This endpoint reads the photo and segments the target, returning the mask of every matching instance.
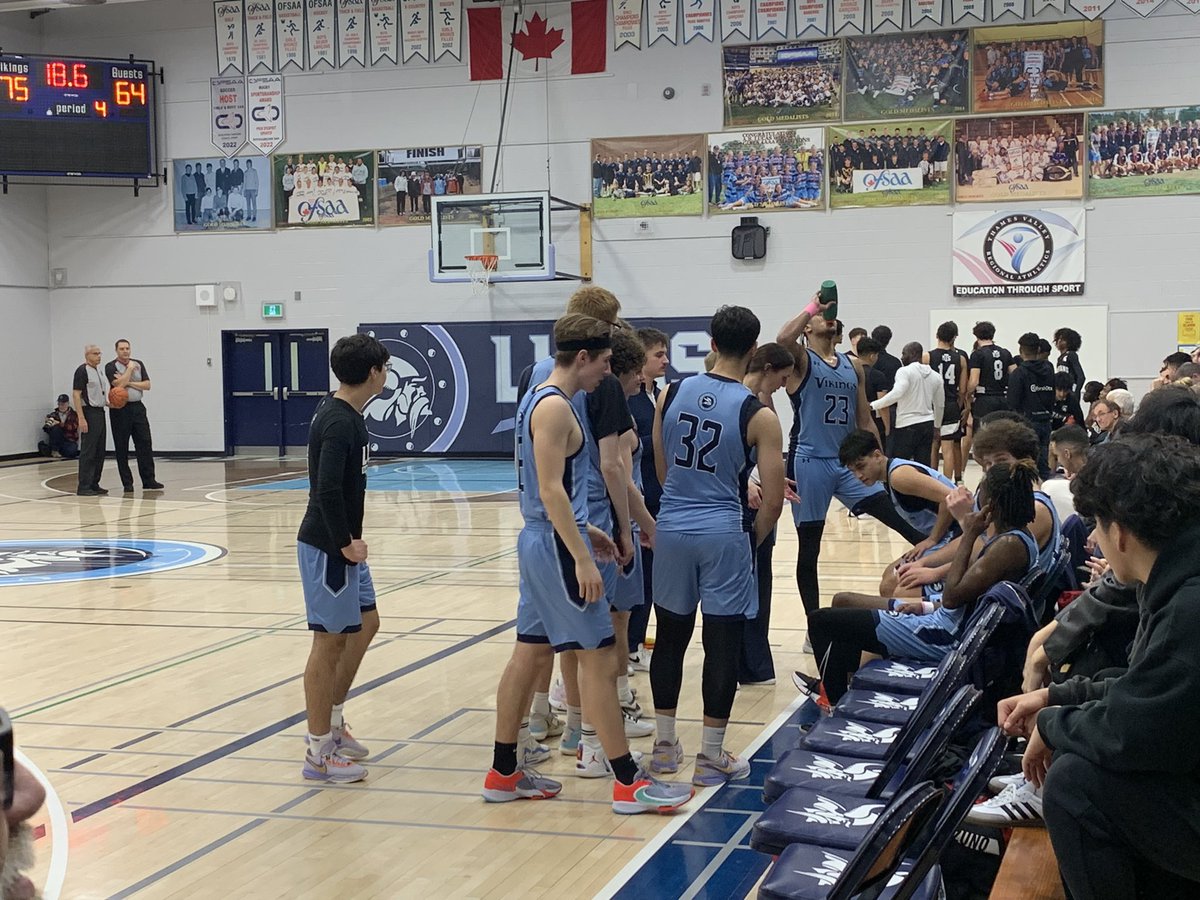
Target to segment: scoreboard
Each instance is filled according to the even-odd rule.
[[[0,175],[71,176],[145,178],[155,175],[154,79],[157,73],[152,62],[3,54],[0,58]]]

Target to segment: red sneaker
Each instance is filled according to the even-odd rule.
[[[553,798],[561,792],[562,783],[542,776],[536,770],[529,768],[519,768],[510,776],[503,775],[493,768],[487,773],[482,793],[483,798],[489,802],[505,802],[521,799],[531,799],[536,800]]]

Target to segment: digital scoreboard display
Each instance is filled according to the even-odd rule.
[[[0,56],[0,175],[25,175],[146,178],[155,175],[154,86],[154,63],[6,54]]]

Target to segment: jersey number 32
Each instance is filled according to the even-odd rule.
[[[711,455],[719,444],[722,432],[722,425],[709,419],[701,420],[690,413],[680,413],[679,422],[687,427],[687,431],[680,438],[683,448],[683,453],[674,457],[674,464],[684,468],[693,468],[706,473],[716,473],[716,464],[711,459]],[[703,432],[709,439],[697,450],[697,438]]]

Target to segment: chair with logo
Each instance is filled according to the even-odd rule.
[[[968,723],[978,704],[980,692],[969,685],[963,685],[948,702],[942,705],[933,721],[907,752],[901,742],[894,742],[887,757],[881,761],[864,759],[850,755],[827,754],[805,749],[794,749],[781,756],[765,779],[763,798],[768,805],[792,788],[818,789],[871,799],[884,799],[896,795],[927,776],[930,770],[942,756],[951,741]]]
[[[929,782],[924,782],[899,795],[866,831],[854,853],[847,852],[847,848],[795,844],[786,848],[760,887],[758,896],[770,900],[797,898],[807,900],[843,900],[878,897],[896,878],[898,866],[936,814],[944,793]]]

